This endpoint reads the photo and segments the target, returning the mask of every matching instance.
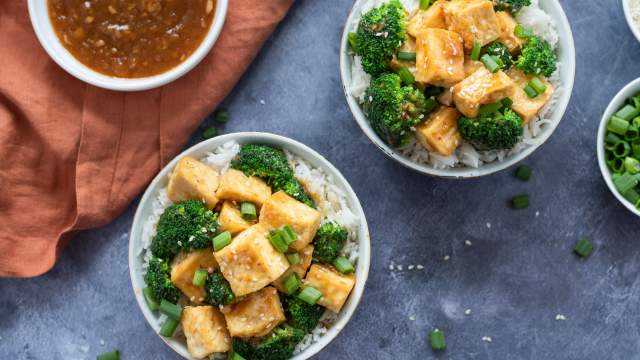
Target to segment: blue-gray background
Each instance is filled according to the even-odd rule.
[[[621,206],[609,192],[599,174],[595,152],[596,131],[601,114],[615,92],[640,74],[640,46],[627,27],[619,0],[562,0],[571,23],[577,49],[577,75],[572,100],[564,119],[551,139],[525,162],[536,170],[531,182],[516,181],[511,170],[478,180],[450,181],[422,176],[392,162],[364,137],[347,108],[339,79],[338,50],[342,27],[351,5],[349,0],[298,1],[224,105],[229,108],[233,119],[220,131],[268,131],[292,137],[316,149],[340,169],[356,191],[367,214],[372,236],[372,265],[365,296],[351,323],[317,359],[640,359],[640,221]],[[128,234],[136,203],[109,226],[79,234],[50,273],[35,279],[0,279],[0,359],[30,359],[65,360],[88,359],[111,349],[121,349],[123,359],[177,359],[149,327],[138,308],[131,290],[127,262]],[[448,349],[435,356],[426,343],[426,332],[436,326],[446,331]],[[570,253],[575,241],[585,235],[595,243],[595,253],[584,262]],[[526,192],[531,196],[531,209],[515,212],[506,205],[511,196]],[[389,271],[390,264],[403,265],[403,271]],[[425,269],[408,271],[406,266],[420,264]],[[557,313],[566,316],[566,321],[556,321]],[[481,340],[487,335],[493,342]]]

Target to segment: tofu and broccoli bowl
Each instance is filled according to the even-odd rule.
[[[317,153],[291,140],[268,134],[243,133],[221,136],[200,144],[189,150],[164,169],[145,193],[134,221],[130,246],[130,267],[134,291],[145,316],[160,336],[180,354],[189,359],[276,360],[307,357],[317,352],[336,335],[349,319],[362,295],[369,265],[369,241],[364,214],[354,193],[339,172]]]
[[[356,2],[346,25],[341,63],[343,83],[352,112],[367,135],[387,153],[420,171],[437,175],[458,174],[471,170],[472,177],[480,175],[477,169],[492,167],[495,172],[504,164],[518,157],[522,158],[547,139],[560,120],[569,101],[575,64],[572,36],[557,0],[492,0],[363,0]],[[547,13],[543,5],[549,5],[554,11]]]

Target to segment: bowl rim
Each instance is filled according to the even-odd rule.
[[[224,25],[228,9],[228,0],[216,0],[216,12],[206,36],[198,47],[187,59],[165,72],[153,76],[138,78],[119,78],[100,73],[88,67],[81,62],[63,46],[53,28],[48,12],[48,0],[28,0],[28,10],[31,23],[37,38],[44,50],[55,63],[72,76],[88,84],[104,89],[128,92],[148,90],[162,86],[174,81],[188,73],[203,60],[213,47],[217,41]],[[45,4],[47,15],[43,17],[38,9]]]
[[[633,16],[631,15],[630,0],[622,0],[623,10],[625,17],[627,23],[631,31],[635,37],[638,42],[640,42],[640,26],[636,25],[635,21],[633,20]]]
[[[562,52],[567,52],[568,60],[567,64],[562,63],[562,74],[567,76],[568,83],[563,84],[563,93],[558,100],[553,118],[559,119],[548,125],[548,130],[536,138],[543,140],[539,143],[528,147],[519,153],[506,158],[502,162],[495,161],[476,168],[467,167],[439,169],[412,161],[384,143],[373,130],[356,99],[351,95],[346,82],[351,76],[350,57],[347,45],[349,26],[357,15],[354,10],[359,3],[369,0],[355,0],[351,8],[343,29],[340,48],[340,72],[343,91],[349,108],[355,121],[371,142],[387,156],[405,167],[422,174],[448,179],[466,179],[482,177],[502,171],[524,160],[545,143],[553,134],[561,122],[568,107],[573,91],[575,80],[576,64],[575,45],[571,26],[562,6],[558,0],[549,1],[557,9],[556,27],[567,29],[566,39],[567,43],[567,49],[562,48]]]
[[[358,307],[362,299],[369,274],[371,258],[371,244],[369,231],[365,213],[357,195],[341,172],[330,162],[316,151],[298,141],[279,135],[263,132],[238,132],[219,136],[201,142],[185,150],[168,163],[154,178],[147,187],[137,207],[129,234],[128,257],[129,272],[131,284],[136,301],[147,323],[161,340],[175,352],[186,359],[199,360],[190,356],[184,343],[171,338],[164,338],[158,334],[160,327],[146,304],[141,290],[144,286],[144,282],[140,283],[138,279],[139,271],[137,264],[140,258],[137,253],[137,246],[141,238],[144,224],[149,214],[143,211],[144,205],[152,203],[158,190],[162,187],[162,183],[181,158],[197,153],[206,153],[229,141],[236,141],[240,143],[252,143],[261,142],[281,147],[312,163],[314,167],[320,168],[333,178],[333,183],[346,192],[350,209],[360,218],[357,241],[359,245],[359,254],[356,266],[356,283],[337,320],[320,339],[295,356],[290,360],[300,360],[307,359],[317,354],[336,338],[344,327],[348,324]],[[133,239],[137,237],[139,241]]]
[[[640,217],[640,209],[638,209],[620,194],[613,183],[611,176],[612,176],[606,164],[604,150],[604,139],[608,122],[611,117],[623,104],[632,95],[640,92],[640,78],[637,78],[626,85],[614,96],[603,113],[599,126],[597,135],[596,148],[598,163],[602,177],[610,191],[620,203],[626,207],[630,211]]]

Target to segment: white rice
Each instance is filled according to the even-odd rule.
[[[534,119],[525,126],[522,141],[511,149],[505,150],[478,151],[464,140],[452,155],[446,157],[428,151],[413,138],[406,146],[398,149],[399,153],[414,162],[431,166],[436,169],[444,169],[456,167],[466,167],[477,168],[487,163],[504,160],[521,152],[530,147],[539,145],[543,140],[538,137],[547,126],[553,125],[552,116],[563,90],[559,75],[562,70],[558,62],[558,69],[548,80],[553,84],[555,91],[551,99]],[[558,36],[555,24],[550,16],[539,7],[539,0],[532,0],[532,5],[521,9],[517,16],[517,20],[536,34],[546,40],[557,50]],[[365,93],[371,81],[371,76],[365,73],[361,65],[361,60],[359,56],[352,55],[351,82],[348,86],[350,94],[362,104],[365,100]],[[359,11],[361,15],[373,8],[389,1],[387,0],[359,1],[358,6],[354,11]],[[406,9],[411,12],[418,8],[419,0],[401,0]],[[360,17],[357,17],[348,25],[349,31],[356,31]]]
[[[358,249],[357,236],[360,219],[349,208],[345,192],[336,185],[333,178],[321,169],[314,167],[303,159],[289,152],[285,151],[289,163],[294,170],[295,177],[302,183],[317,203],[317,209],[321,214],[324,222],[335,222],[344,227],[348,230],[349,235],[342,252],[351,262],[356,263],[358,258]],[[150,248],[152,240],[155,235],[158,221],[165,209],[172,204],[167,195],[167,191],[164,187],[158,193],[152,204],[152,212],[148,217],[143,226],[142,245],[136,253],[143,259],[143,273],[148,267],[148,263],[152,256]],[[207,154],[200,160],[205,164],[215,169],[222,175],[230,168],[230,164],[240,150],[240,145],[234,141],[230,141],[220,146],[212,152]],[[322,337],[337,320],[337,315],[326,311],[319,324],[311,333],[307,334],[303,340],[296,348],[296,354],[302,351]],[[184,336],[179,327],[174,338],[184,340]],[[156,319],[158,325],[164,321],[163,314]],[[210,359],[226,358],[218,354],[213,354]]]

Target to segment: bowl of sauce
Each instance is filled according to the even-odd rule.
[[[216,42],[223,26],[229,0],[28,0],[29,12],[36,35],[44,48],[53,60],[70,74],[83,81],[102,88],[120,91],[140,91],[162,86],[184,75],[197,65],[208,53]]]

